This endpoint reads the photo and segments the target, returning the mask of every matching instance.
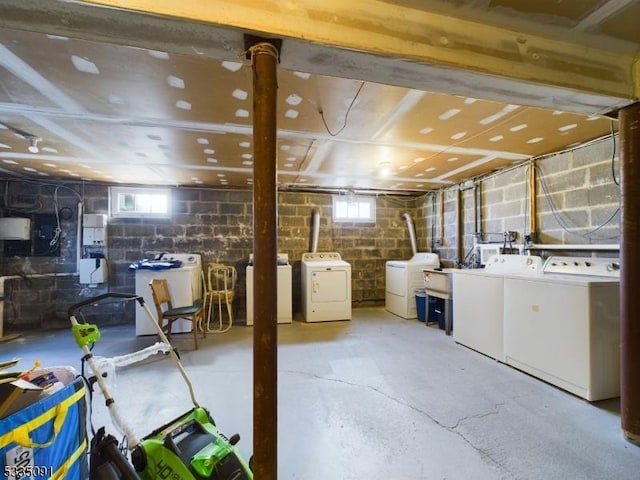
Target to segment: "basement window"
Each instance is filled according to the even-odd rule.
[[[168,218],[170,215],[170,203],[171,198],[169,189],[142,188],[126,187],[110,187],[110,212],[112,217],[129,218]]]
[[[359,197],[350,193],[349,195],[337,195],[333,197],[333,218],[334,222],[345,222],[372,223],[376,222],[376,197]]]

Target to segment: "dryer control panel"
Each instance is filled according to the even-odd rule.
[[[546,261],[543,268],[544,273],[550,273],[576,275],[580,275],[603,276],[616,278],[620,278],[620,261],[616,258],[569,257],[551,256]]]
[[[320,253],[316,252],[307,252],[302,254],[302,262],[312,262],[333,261],[337,261],[341,260],[341,255],[336,252],[324,252]]]

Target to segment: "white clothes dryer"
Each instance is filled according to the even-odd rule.
[[[352,316],[351,293],[351,264],[341,259],[340,253],[332,252],[325,253],[309,252],[303,254],[301,263],[302,283],[302,304],[303,318],[305,322],[317,322],[341,320],[351,320]]]
[[[440,267],[440,262],[439,257],[436,253],[418,252],[409,260],[391,260],[386,262],[385,281],[385,307],[387,311],[406,319],[413,319],[417,318],[417,313],[415,291],[419,289],[424,289],[424,277],[423,270],[426,268],[436,268]]]

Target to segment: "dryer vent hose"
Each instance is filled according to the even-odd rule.
[[[409,213],[404,213],[403,216],[406,222],[408,231],[410,238],[413,255],[416,255],[417,251],[417,242],[415,230],[413,222]]]
[[[312,234],[310,250],[311,253],[316,253],[318,248],[319,235],[320,227],[320,215],[318,209],[312,209]]]

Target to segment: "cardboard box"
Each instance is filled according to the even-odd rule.
[[[6,373],[0,376],[0,419],[9,415],[38,401],[43,390],[41,387],[19,378],[15,378],[15,374]]]

